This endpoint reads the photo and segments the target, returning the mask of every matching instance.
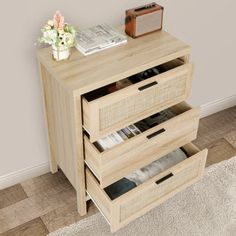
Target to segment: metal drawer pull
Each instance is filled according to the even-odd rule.
[[[146,89],[157,84],[159,84],[155,81],[153,82],[152,82],[148,84],[138,88],[139,91],[145,90]]]
[[[147,139],[150,139],[166,131],[164,128],[161,129],[147,136]]]
[[[167,175],[160,179],[155,182],[157,185],[161,183],[162,182],[163,182],[168,179],[174,176],[173,173],[171,173]]]

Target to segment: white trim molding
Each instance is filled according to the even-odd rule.
[[[228,108],[232,107],[236,105],[236,94],[229,97],[221,99],[211,102],[205,104],[200,106],[201,112],[201,118],[205,117],[210,115]]]
[[[20,170],[1,176],[0,177],[0,190],[8,187],[19,183],[31,178],[33,178],[44,174],[50,171],[49,162],[45,162],[47,163],[43,163],[36,166],[30,167]]]

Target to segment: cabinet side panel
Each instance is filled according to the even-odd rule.
[[[49,151],[49,157],[50,169],[52,173],[58,172],[57,171],[57,150],[55,149],[56,145],[55,141],[56,133],[54,122],[54,116],[52,108],[53,106],[53,100],[52,95],[50,91],[51,88],[50,83],[50,76],[43,65],[39,63],[39,69],[41,80],[42,92],[43,96],[44,108],[44,112],[48,137]]]
[[[49,142],[50,148],[50,160],[51,172],[53,173],[57,171],[57,165],[61,168],[68,179],[75,189],[77,194],[77,204],[80,215],[85,215],[87,211],[86,209],[84,165],[83,148],[82,126],[81,105],[80,96],[75,97],[73,93],[67,90],[49,73],[43,65],[40,65],[40,71],[43,84],[43,88],[45,105],[45,112],[47,120]]]
[[[73,154],[73,133],[71,122],[71,108],[70,97],[66,90],[64,90],[56,80],[47,72],[45,68],[41,65],[42,76],[44,91],[45,108],[47,120],[49,141],[51,155],[50,159],[51,167],[51,171],[55,173],[55,165],[57,164],[63,171],[66,176],[74,187],[76,186],[75,179],[75,162]]]

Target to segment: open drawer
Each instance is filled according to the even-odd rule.
[[[92,171],[100,182],[100,186],[103,188],[118,180],[134,170],[142,167],[150,163],[155,160],[157,156],[161,157],[171,151],[190,142],[196,138],[199,121],[199,108],[191,108],[187,103],[182,102],[167,109],[176,115],[171,118],[161,123],[160,123],[149,129],[105,151],[100,151],[95,144],[90,142],[89,138],[85,134],[84,139],[84,145],[85,161],[87,165]]]
[[[168,199],[195,182],[202,176],[204,170],[207,154],[207,148],[201,151],[191,143],[182,147],[188,155],[188,158],[171,167],[134,188],[112,201],[105,190],[101,188],[96,179],[90,171],[90,170],[86,168],[87,190],[88,194],[108,221],[111,227],[111,231],[115,231],[127,224]]]
[[[111,88],[106,94],[102,88],[83,95],[82,101],[83,117],[83,126],[90,135],[90,140],[93,142],[110,133],[137,121],[185,100],[189,93],[191,83],[192,71],[192,64],[185,64],[181,59],[176,59],[160,66],[167,69],[159,74],[138,82],[133,81],[131,84],[118,90]],[[126,80],[130,80],[128,77]]]

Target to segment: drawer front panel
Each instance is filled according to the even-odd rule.
[[[83,98],[83,107],[84,127],[89,132],[91,141],[93,142],[110,133],[146,117],[176,104],[185,100],[189,93],[192,71],[192,64],[186,64],[181,66],[133,85],[131,85],[125,88],[90,102],[87,102],[85,98]]]
[[[164,180],[159,183],[153,182],[148,189],[136,195],[132,200],[128,201],[120,207],[120,217],[121,221],[123,221],[127,219],[141,210],[153,203],[157,200],[165,196],[174,190],[185,184],[187,182],[197,177],[198,176],[200,160],[197,160],[188,166],[178,173],[172,173],[172,175],[167,175],[162,179]],[[170,177],[165,180],[164,178],[167,176],[168,177]]]
[[[87,191],[90,197],[93,201],[97,207],[102,213],[107,221],[110,222],[111,222],[111,213],[112,215],[111,208],[111,202],[109,198],[99,186],[97,182],[97,181],[94,180],[94,178],[91,173],[87,170],[86,173],[86,185]]]
[[[199,108],[193,109],[189,108],[189,110],[167,121],[162,123],[155,127],[142,133],[135,137],[111,149],[101,153],[95,147],[86,136],[84,137],[85,151],[85,161],[89,167],[99,180],[101,187],[105,187],[125,176],[134,170],[142,167],[150,163],[159,157],[166,154],[172,150],[178,148],[178,147],[190,142],[196,138],[199,120]],[[189,106],[185,103],[178,104],[183,109],[184,106]]]
[[[95,201],[99,208],[106,217],[111,225],[111,229],[113,232],[117,230],[160,204],[197,181],[203,175],[207,154],[207,149],[200,151],[192,144],[190,143],[183,147],[190,157],[165,171],[150,179],[144,183],[124,194],[114,200],[111,200],[92,174],[89,169],[86,170],[87,186],[87,191]]]
[[[187,75],[185,74],[168,81],[164,83],[156,84],[151,88],[142,90],[137,94],[125,98],[118,102],[109,105],[100,109],[99,112],[100,129],[102,130],[111,126],[121,121],[129,118],[146,110],[151,108],[157,104],[161,105],[172,100],[184,95],[185,93],[186,80]]]

